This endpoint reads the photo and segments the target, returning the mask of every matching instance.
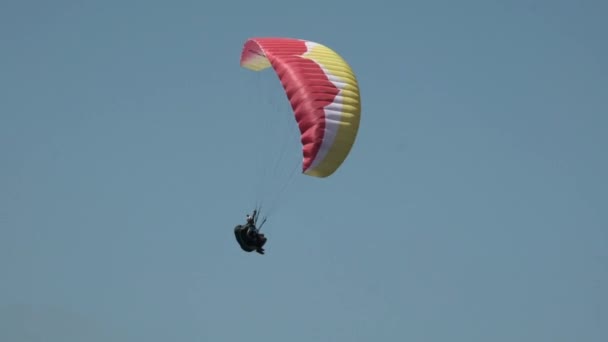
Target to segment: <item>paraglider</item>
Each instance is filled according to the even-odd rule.
[[[257,210],[254,210],[252,215],[246,215],[246,225],[238,225],[234,228],[234,232],[236,239],[240,246],[243,251],[250,252],[255,251],[258,253],[263,255],[265,251],[263,247],[268,239],[263,235],[265,234],[259,232],[259,228],[256,227],[257,219]],[[263,224],[265,221],[261,223]]]
[[[337,171],[350,153],[359,129],[361,109],[359,86],[353,70],[341,56],[328,47],[313,41],[292,38],[259,37],[247,39],[241,51],[240,66],[253,71],[261,71],[272,67],[278,77],[292,109],[295,121],[299,129],[302,155],[301,171],[304,175],[320,178],[329,177]],[[243,226],[234,232],[242,248],[247,251],[258,250],[249,244]]]

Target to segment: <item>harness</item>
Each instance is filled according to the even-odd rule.
[[[236,239],[242,249],[248,252],[255,251],[258,247],[256,241],[252,240],[248,234],[249,226],[239,225],[235,227],[234,231]]]

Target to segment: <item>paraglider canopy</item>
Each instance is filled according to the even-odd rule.
[[[296,121],[300,131],[303,157],[302,172],[308,176],[319,177],[327,177],[333,174],[342,164],[350,152],[355,141],[359,127],[361,110],[359,88],[355,74],[345,60],[330,48],[318,43],[301,39],[260,37],[247,40],[243,47],[240,62],[242,67],[255,71],[259,71],[272,67],[279,79],[293,110]]]

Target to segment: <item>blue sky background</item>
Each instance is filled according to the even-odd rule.
[[[268,342],[351,341],[598,342],[608,340],[608,181],[608,104],[606,25],[607,1],[413,1],[388,3],[301,1],[210,2],[198,1],[1,1],[0,12],[0,341],[221,341],[260,340]],[[318,41],[337,50],[354,68],[360,83],[363,105],[360,135],[348,160],[333,177],[322,180],[296,174],[265,227],[269,240],[266,256],[244,253],[236,245],[232,231],[265,189],[272,195],[281,184],[259,183],[263,162],[280,155],[269,147],[288,146],[281,172],[284,177],[300,157],[296,141],[276,134],[289,127],[287,102],[271,72],[256,74],[238,67],[242,43],[251,36],[290,36]]]

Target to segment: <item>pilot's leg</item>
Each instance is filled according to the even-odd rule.
[[[261,235],[260,237],[259,235],[259,244],[260,248],[264,246],[267,241],[267,238],[265,236]]]

